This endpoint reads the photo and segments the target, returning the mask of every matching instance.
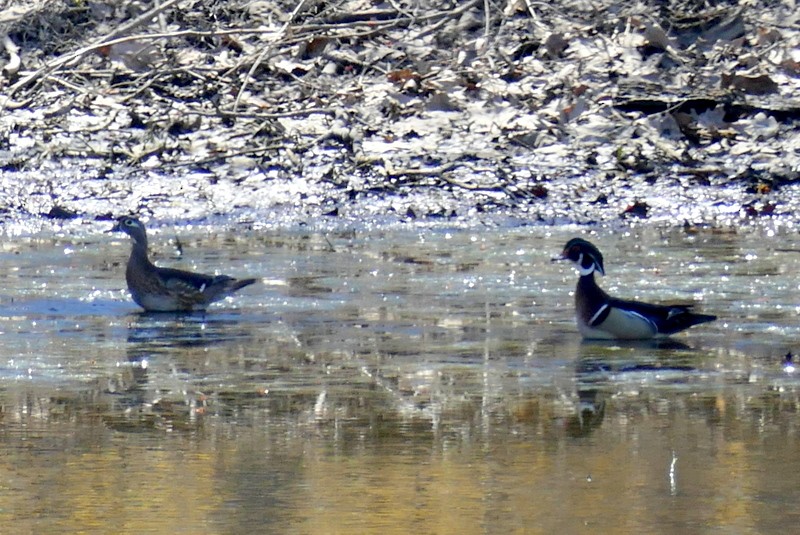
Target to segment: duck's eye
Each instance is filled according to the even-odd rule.
[[[132,219],[126,219],[124,222],[125,225],[130,227],[134,227],[136,226],[136,222]]]

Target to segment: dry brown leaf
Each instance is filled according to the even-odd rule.
[[[572,89],[572,94],[577,97],[582,96],[589,88],[589,86],[585,84],[579,84],[581,85],[574,86]]]
[[[304,59],[311,59],[321,55],[331,40],[324,36],[317,36],[301,44],[299,48],[299,56]]]
[[[772,44],[782,39],[782,35],[777,29],[771,28],[759,27],[757,30],[756,44],[761,45],[765,45]]]
[[[559,33],[551,33],[547,38],[544,43],[547,54],[552,58],[556,58],[561,56],[568,46],[568,43],[563,34]]]
[[[644,36],[650,46],[666,51],[670,46],[670,41],[665,31],[660,26],[647,24],[645,29]]]
[[[410,81],[419,82],[421,79],[421,75],[415,71],[408,69],[400,69],[392,71],[387,74],[387,79],[394,84],[403,85]]]
[[[762,95],[774,93],[778,91],[778,86],[776,82],[771,79],[768,75],[749,76],[734,74],[728,74],[722,73],[721,87],[726,88],[730,87],[734,89],[748,94],[757,95]]]
[[[795,59],[788,58],[781,62],[780,66],[787,72],[792,75],[796,76],[800,75],[800,62],[793,60]]]

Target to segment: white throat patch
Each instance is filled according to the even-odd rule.
[[[583,254],[582,252],[576,262],[576,263],[580,276],[586,276],[592,274],[595,270],[595,264],[593,263],[588,267],[583,267],[582,263],[583,259]]]

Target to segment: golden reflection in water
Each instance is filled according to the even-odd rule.
[[[359,404],[339,399],[339,415],[322,420],[308,419],[305,404],[266,401],[243,407],[234,420],[206,414],[179,429],[168,421],[181,415],[160,414],[161,425],[130,426],[125,432],[108,430],[102,414],[111,408],[94,400],[57,400],[28,392],[12,401],[4,394],[0,502],[2,524],[33,532],[101,532],[113,525],[116,532],[189,532],[222,533],[258,530],[285,533],[471,533],[523,531],[527,533],[647,532],[659,524],[665,533],[685,526],[726,527],[741,533],[772,525],[775,514],[793,505],[797,474],[795,417],[773,412],[780,396],[766,402],[756,415],[734,391],[698,404],[694,395],[654,390],[607,399],[603,424],[586,437],[573,437],[555,391],[511,401],[487,417],[481,415],[481,399],[449,408],[435,427],[430,420],[399,418],[362,394]],[[755,488],[771,492],[772,500],[752,500]],[[670,488],[669,467],[676,458],[676,489]],[[732,414],[718,412],[719,403],[735,409]],[[685,409],[693,416],[685,420],[677,416]]]

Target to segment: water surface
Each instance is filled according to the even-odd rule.
[[[790,230],[686,231],[525,228],[434,228],[248,231],[198,227],[157,227],[151,246],[159,264],[240,276],[263,276],[263,281],[201,315],[141,314],[126,294],[123,272],[129,246],[124,236],[77,223],[68,228],[6,237],[3,244],[0,302],[0,524],[19,532],[234,533],[378,533],[783,532],[799,518],[798,378],[783,362],[785,353],[797,350],[800,293],[796,271],[800,240]],[[607,276],[599,282],[614,295],[647,300],[693,300],[720,319],[659,344],[581,343],[573,322],[572,293],[577,275],[569,264],[549,262],[574,235],[585,235],[604,251]]]

